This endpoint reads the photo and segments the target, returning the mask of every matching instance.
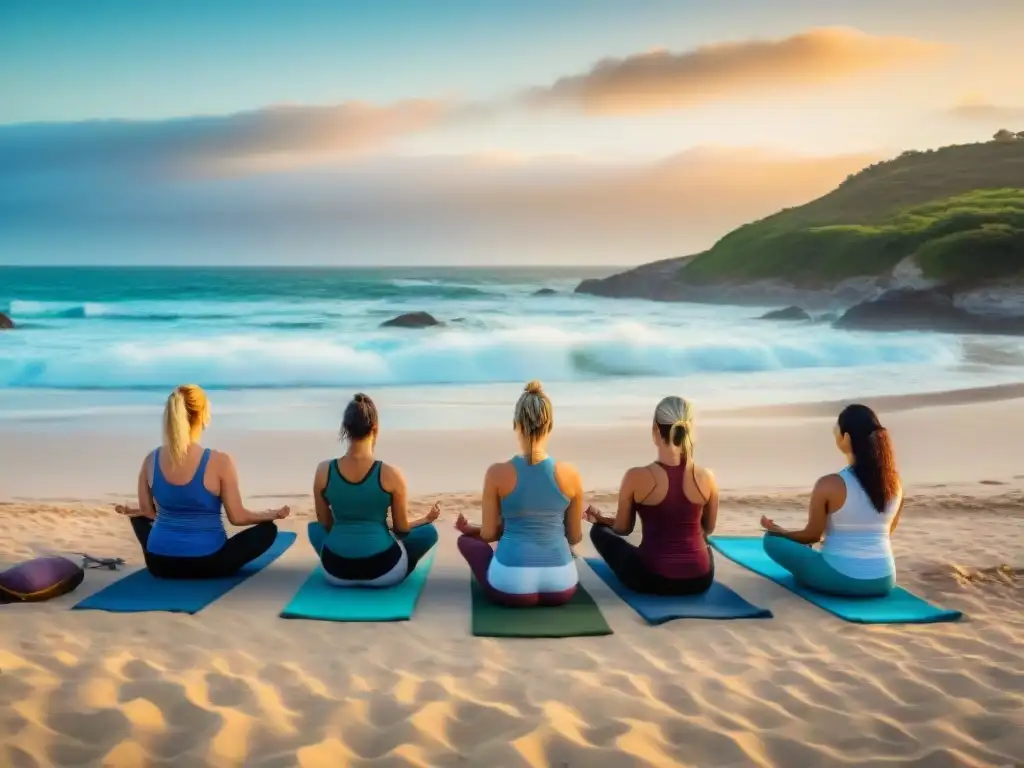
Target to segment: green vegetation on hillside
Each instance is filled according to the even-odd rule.
[[[1024,275],[1024,141],[1007,132],[1008,137],[983,144],[955,146],[927,152],[907,152],[893,161],[875,164],[852,176],[832,192],[804,206],[788,209],[737,229],[680,269],[685,282],[729,282],[777,279],[804,285],[828,285],[845,278],[885,273],[911,255],[927,276],[951,282],[973,282]]]

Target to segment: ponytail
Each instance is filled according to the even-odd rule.
[[[693,409],[691,403],[684,398],[676,396],[671,396],[661,399],[656,408],[654,418],[654,424],[658,431],[663,442],[671,447],[678,448],[685,457],[691,458],[693,453],[692,427]]]
[[[838,423],[840,433],[848,437],[853,458],[853,471],[876,511],[882,514],[900,492],[900,483],[892,441],[887,430],[881,425],[873,411],[862,405],[847,406],[840,415]]]
[[[185,398],[180,389],[176,389],[168,398],[164,409],[163,441],[164,447],[167,451],[173,464],[180,463],[184,458],[191,443],[191,426]]]

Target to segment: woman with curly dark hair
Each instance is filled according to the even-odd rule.
[[[903,494],[891,439],[875,413],[865,405],[850,405],[842,411],[834,428],[836,446],[846,457],[849,466],[837,473],[826,475],[818,480],[812,492],[807,525],[801,530],[789,531],[777,526],[770,518],[762,517],[761,524],[767,532],[763,541],[765,551],[773,560],[791,573],[800,584],[815,591],[843,596],[862,597],[885,596],[895,587],[895,567],[890,538],[898,523],[903,506]],[[811,548],[824,537],[820,551]]]

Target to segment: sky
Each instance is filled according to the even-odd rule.
[[[238,0],[163,3],[6,0],[0,4],[0,264],[554,264],[623,265],[701,251],[737,225],[824,194],[853,171],[904,150],[983,140],[1002,126],[1024,131],[1024,56],[1017,38],[1024,27],[1024,2],[1014,0],[937,3],[932,0],[662,0],[522,0],[514,4],[451,0],[364,3]]]

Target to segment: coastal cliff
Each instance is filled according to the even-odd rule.
[[[576,292],[609,297],[840,309],[881,299],[887,292],[896,292],[884,305],[893,309],[905,298],[909,303],[893,313],[893,322],[907,324],[915,308],[925,310],[939,303],[920,300],[919,292],[936,291],[966,315],[1024,316],[1024,135],[1000,132],[998,140],[922,152],[909,150],[893,160],[872,165],[846,179],[836,190],[803,206],[787,209],[732,231],[705,252],[656,262],[602,279],[582,281]],[[877,327],[878,315],[866,311],[847,320],[855,326],[857,316],[872,316]]]

